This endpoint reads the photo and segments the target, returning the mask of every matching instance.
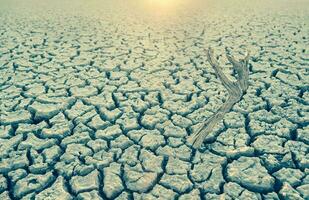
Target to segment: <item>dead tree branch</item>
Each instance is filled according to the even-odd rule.
[[[237,74],[236,81],[233,81],[227,78],[227,77],[223,72],[213,53],[213,49],[209,48],[207,52],[207,57],[208,61],[215,71],[216,75],[221,81],[223,85],[227,90],[229,95],[228,99],[225,102],[214,114],[214,115],[209,118],[200,125],[196,132],[189,136],[188,141],[195,148],[200,148],[200,147],[207,136],[213,129],[216,124],[223,119],[225,113],[229,112],[232,109],[233,105],[240,101],[242,97],[246,92],[248,85],[249,75],[248,64],[250,56],[249,55],[249,51],[245,58],[238,61],[231,55],[227,53],[226,54],[228,60],[232,65]]]

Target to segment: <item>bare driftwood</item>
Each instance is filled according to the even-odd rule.
[[[224,103],[213,115],[200,125],[196,132],[189,136],[188,141],[195,148],[200,148],[207,135],[212,131],[214,127],[219,121],[223,119],[225,113],[229,112],[232,108],[234,104],[240,101],[243,95],[246,91],[248,87],[249,71],[248,69],[249,53],[247,54],[245,58],[238,61],[235,60],[235,58],[227,53],[226,54],[228,60],[232,65],[237,74],[236,81],[232,81],[226,77],[218,63],[213,54],[213,49],[209,48],[207,52],[207,57],[208,61],[213,68],[217,76],[221,81],[224,87],[227,89],[229,96],[227,100]]]

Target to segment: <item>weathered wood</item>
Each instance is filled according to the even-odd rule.
[[[195,148],[200,148],[200,147],[207,136],[213,129],[216,124],[223,119],[225,113],[229,112],[232,109],[233,105],[240,101],[243,95],[246,91],[248,87],[249,74],[248,65],[249,59],[250,57],[248,52],[247,56],[243,59],[237,61],[233,56],[226,53],[227,58],[232,65],[235,70],[237,74],[236,81],[233,81],[227,78],[227,77],[223,72],[213,54],[213,51],[210,47],[207,52],[207,57],[208,61],[213,68],[217,76],[221,81],[223,85],[227,90],[229,95],[228,99],[225,102],[212,116],[205,121],[201,123],[196,132],[189,136],[188,141]]]

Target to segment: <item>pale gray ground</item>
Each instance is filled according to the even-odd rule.
[[[155,0],[135,1],[84,0],[70,1],[33,1],[0,0],[0,199],[63,199],[160,199],[164,200],[173,199],[309,199],[309,130],[308,126],[309,118],[309,57],[308,53],[309,39],[309,2],[304,0],[248,1],[207,0],[202,2],[170,0],[164,3]],[[214,130],[200,150],[194,150],[186,142],[186,137],[190,135],[199,122],[208,118],[226,100],[227,92],[216,77],[213,70],[206,60],[205,51],[210,45],[214,48],[227,75],[233,73],[224,56],[224,47],[230,47],[235,56],[242,57],[246,50],[251,50],[249,90],[243,98]]]

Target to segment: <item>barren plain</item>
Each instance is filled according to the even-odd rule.
[[[309,2],[305,0],[276,0],[272,1],[182,0],[88,0],[48,0],[44,1],[32,0],[0,0],[0,200],[14,199],[67,200],[71,199],[162,200],[213,200],[226,199],[255,200],[309,199],[309,48]],[[213,48],[225,73],[232,79],[234,73],[225,56],[226,48],[238,59],[249,50],[252,56],[249,62],[249,88],[243,97],[214,129],[200,149],[191,148],[186,139],[195,130],[199,123],[210,117],[226,100],[227,93],[207,61],[205,51],[209,47]]]

